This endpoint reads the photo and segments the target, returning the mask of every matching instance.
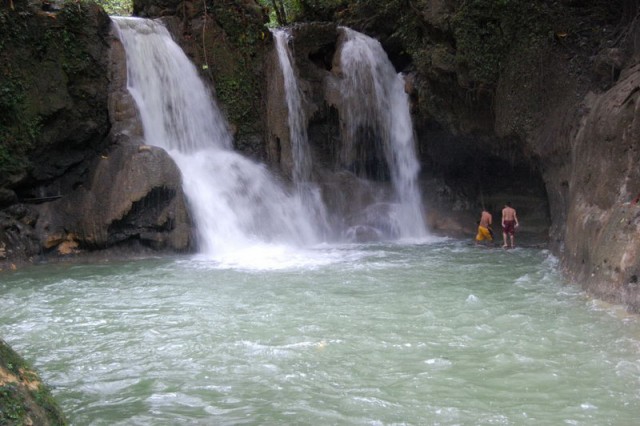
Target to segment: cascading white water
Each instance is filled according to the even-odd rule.
[[[288,45],[289,35],[285,30],[281,29],[272,30],[276,43],[276,47],[280,66],[282,71],[284,82],[285,94],[288,110],[288,123],[294,160],[293,169],[293,174],[294,182],[303,182],[310,181],[311,177],[312,162],[308,142],[308,138],[302,102],[302,94],[298,84],[298,80],[295,75]]]
[[[413,130],[408,97],[404,89],[404,78],[396,72],[386,53],[378,41],[348,28],[342,28],[344,40],[340,58],[340,64],[342,77],[341,90],[343,101],[340,113],[343,125],[343,160],[347,161],[355,155],[356,143],[362,143],[362,131],[366,132],[366,142],[371,144],[380,143],[381,147],[371,146],[365,148],[370,150],[381,149],[389,169],[396,199],[389,212],[392,227],[400,239],[426,237],[427,232],[423,216],[423,208],[417,180],[420,167],[416,156]]]
[[[139,18],[114,18],[126,53],[129,90],[135,100],[141,115],[146,143],[164,148],[172,157],[182,172],[184,188],[197,229],[199,250],[204,254],[217,256],[225,252],[236,251],[254,244],[266,242],[306,245],[318,242],[318,234],[313,224],[308,220],[303,201],[295,194],[289,194],[276,182],[263,165],[252,162],[231,150],[232,142],[224,119],[194,66],[161,23]]]
[[[311,217],[315,217],[315,223],[319,224],[321,228],[328,232],[328,226],[326,210],[320,194],[320,190],[312,181],[312,159],[309,144],[303,105],[303,95],[294,72],[291,54],[288,44],[290,35],[283,29],[274,29],[272,33],[276,42],[276,48],[280,66],[283,76],[288,115],[288,123],[293,162],[293,179],[296,189]]]

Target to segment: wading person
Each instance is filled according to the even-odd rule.
[[[476,244],[485,240],[489,242],[493,241],[493,236],[491,231],[492,219],[492,215],[485,209],[483,209],[481,215],[480,221],[478,223],[478,228],[476,238]]]
[[[502,217],[503,239],[503,248],[508,248],[508,236],[510,240],[510,244],[511,248],[515,248],[514,240],[515,230],[519,225],[517,217],[516,210],[512,207],[511,202],[507,202],[505,206],[502,211]]]

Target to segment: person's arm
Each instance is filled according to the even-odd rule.
[[[514,215],[515,225],[518,226],[519,226],[519,224],[516,212],[514,209]]]
[[[502,217],[501,224],[503,228],[505,225],[504,220],[505,222],[505,211],[503,208],[502,213]]]

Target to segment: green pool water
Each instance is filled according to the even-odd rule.
[[[638,319],[617,308],[588,299],[577,287],[563,282],[554,259],[546,250],[521,248],[509,250],[477,248],[464,242],[449,240],[425,244],[323,246],[302,250],[269,246],[223,259],[177,257],[94,264],[40,265],[0,275],[0,335],[38,369],[74,425],[525,425],[633,425],[640,419],[640,327]]]

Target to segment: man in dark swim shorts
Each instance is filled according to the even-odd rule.
[[[511,248],[515,248],[514,240],[515,230],[519,225],[517,217],[516,210],[511,207],[511,202],[507,202],[505,206],[502,211],[502,219],[503,237],[504,243],[503,248],[508,248],[507,240],[507,236],[511,237],[510,238]]]

